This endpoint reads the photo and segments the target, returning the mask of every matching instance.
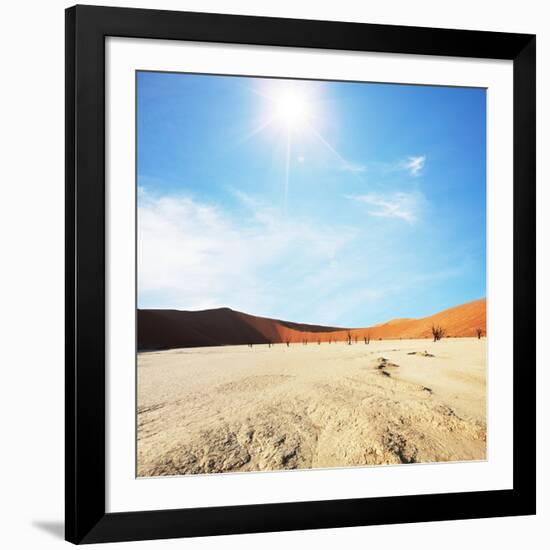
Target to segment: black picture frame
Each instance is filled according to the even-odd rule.
[[[535,400],[535,77],[535,35],[366,24],[88,6],[75,6],[66,10],[66,489],[66,540],[75,543],[89,543],[414,522],[535,514],[536,495]],[[388,497],[118,513],[105,513],[105,386],[106,318],[105,295],[105,38],[110,36],[260,45],[513,60],[513,156],[514,204],[513,208],[514,246],[513,340],[523,345],[514,345],[513,448],[513,489],[505,490]]]

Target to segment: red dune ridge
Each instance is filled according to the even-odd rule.
[[[138,350],[145,350],[233,345],[280,343],[309,343],[347,341],[350,336],[352,341],[364,341],[365,337],[372,339],[429,338],[432,334],[432,326],[441,326],[448,337],[475,337],[479,329],[486,335],[486,299],[484,298],[445,310],[430,316],[419,319],[396,319],[370,327],[357,328],[330,327],[296,323],[256,316],[225,308],[197,311],[162,310],[150,309],[138,310],[137,327]]]

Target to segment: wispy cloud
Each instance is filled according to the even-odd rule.
[[[365,165],[357,163],[347,161],[343,160],[340,166],[340,170],[348,172],[357,173],[363,173],[367,171],[367,167]]]
[[[306,281],[329,270],[341,251],[354,237],[353,231],[315,224],[304,220],[283,220],[275,209],[264,205],[255,198],[238,191],[233,192],[248,213],[236,216],[213,205],[197,201],[187,196],[155,196],[140,188],[138,214],[138,282],[141,308],[152,302],[157,307],[200,309],[227,306],[253,313],[277,315],[281,296],[286,296],[289,303],[308,308],[307,301],[317,294],[307,285]],[[297,319],[303,316],[297,310]]]
[[[420,156],[410,156],[401,164],[404,169],[408,171],[410,175],[414,176],[418,176],[422,171],[425,165],[426,159],[426,155]]]
[[[226,306],[254,314],[290,320],[337,326],[361,326],[400,315],[399,304],[409,296],[412,288],[418,291],[441,284],[457,274],[445,270],[445,266],[430,263],[433,258],[430,248],[412,253],[407,225],[419,220],[426,201],[421,193],[372,193],[347,197],[356,202],[358,223],[347,225],[347,221],[332,224],[320,223],[312,219],[282,218],[280,211],[257,197],[234,188],[228,188],[241,207],[235,209],[222,208],[214,203],[200,201],[187,195],[153,194],[141,187],[138,191],[138,274],[139,306],[176,309],[204,309]],[[403,238],[388,248],[384,228],[375,231],[360,219],[366,214],[396,222],[387,229],[401,231]],[[426,254],[426,261],[419,261],[418,254]]]
[[[351,195],[345,196],[349,199],[365,204],[369,206],[368,214],[376,217],[395,218],[403,220],[409,223],[413,223],[417,221],[419,216],[420,210],[424,197],[419,191],[414,192],[373,193],[359,195]]]
[[[413,155],[397,159],[391,162],[387,162],[367,161],[363,163],[359,163],[348,161],[339,154],[340,166],[340,170],[344,171],[361,173],[367,171],[376,177],[405,172],[414,177],[419,176],[423,173],[427,159],[427,155]]]

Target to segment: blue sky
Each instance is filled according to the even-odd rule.
[[[138,308],[202,309],[225,306],[254,314],[294,321],[346,326],[365,326],[398,317],[420,317],[485,296],[485,227],[486,221],[485,148],[486,97],[483,89],[334,82],[300,81],[241,77],[139,72],[137,76],[138,174]]]

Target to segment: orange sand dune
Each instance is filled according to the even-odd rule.
[[[421,319],[396,319],[370,327],[349,329],[340,327],[329,327],[296,323],[250,315],[227,308],[198,311],[156,310],[138,310],[138,349],[143,350],[230,345],[262,344],[273,343],[308,343],[346,341],[350,334],[352,339],[360,341],[369,336],[373,339],[430,338],[432,325],[438,325],[444,328],[446,336],[455,337],[475,336],[478,328],[486,332],[486,298],[478,300],[454,307]]]

